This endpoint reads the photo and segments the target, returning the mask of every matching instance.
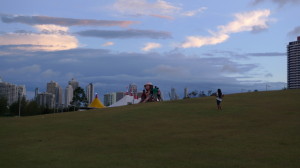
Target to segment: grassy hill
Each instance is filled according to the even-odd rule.
[[[300,90],[288,90],[286,91],[260,92],[229,95],[225,95],[223,105],[224,111],[217,111],[214,97],[184,100],[169,102],[134,105],[81,112],[67,113],[17,118],[0,118],[0,168],[22,167],[35,168],[58,168],[62,167],[83,168],[208,168],[246,168],[250,167],[259,168],[293,168],[300,167]]]

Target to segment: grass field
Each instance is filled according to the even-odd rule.
[[[153,103],[114,108],[110,108],[81,112],[65,113],[17,118],[0,118],[0,168],[58,168],[62,167],[79,168],[251,168],[300,168],[300,90],[288,90],[286,91],[260,92],[229,95],[225,95],[223,105],[223,111],[217,111],[214,97],[202,98],[159,103]]]

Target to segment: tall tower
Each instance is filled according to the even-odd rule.
[[[184,88],[184,98],[188,98],[188,88]]]
[[[72,86],[73,90],[73,91],[77,88],[79,87],[79,82],[77,81],[73,78],[72,77],[71,82],[70,80],[68,84]]]
[[[70,104],[73,98],[73,89],[72,85],[68,85],[65,90],[65,105],[67,108]]]
[[[55,104],[57,108],[59,106],[62,105],[62,89],[57,82],[51,81],[48,83],[47,84],[47,93],[51,93],[51,94],[55,95]]]
[[[300,89],[300,35],[297,39],[297,41],[289,42],[289,44],[287,47],[288,59],[287,64],[288,62],[288,89]]]
[[[91,83],[87,85],[86,88],[86,94],[89,105],[94,99],[94,85]]]

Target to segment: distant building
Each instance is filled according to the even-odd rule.
[[[57,82],[51,81],[48,83],[47,84],[47,93],[51,93],[51,94],[55,95],[55,106],[58,107],[62,106],[63,103],[62,98],[62,91],[63,93],[62,89]]]
[[[6,97],[8,105],[12,105],[11,104],[18,101],[19,97],[25,97],[26,95],[26,89],[24,85],[17,86],[17,85],[5,82],[0,77],[0,96]]]
[[[297,39],[297,41],[289,42],[288,47],[287,45],[288,63],[288,89],[300,89],[300,35]]]
[[[94,93],[95,95],[94,91],[94,87],[92,83],[91,83],[87,85],[86,88],[86,97],[87,95],[88,104],[91,104],[93,102],[94,98]]]
[[[116,92],[116,102],[122,99],[125,95],[125,93],[123,92]]]
[[[184,98],[188,98],[188,88],[184,88]]]
[[[43,92],[45,93],[39,93],[37,96],[37,103],[41,106],[51,108],[55,108],[55,95],[51,93]]]
[[[36,88],[35,91],[35,95],[34,99],[37,100],[37,96],[39,93],[39,88]]]
[[[109,106],[115,103],[116,101],[116,93],[108,93],[110,94],[105,94],[104,97],[104,104],[105,106]]]
[[[178,100],[179,98],[179,97],[176,92],[176,89],[175,88],[171,88],[171,93],[169,93],[170,100]]]
[[[71,81],[70,80],[68,84],[72,86],[73,90],[73,91],[77,88],[79,87],[79,82],[77,82],[73,77]]]
[[[65,90],[65,105],[66,107],[70,106],[71,101],[72,103],[73,95],[73,89],[72,85],[68,85]]]

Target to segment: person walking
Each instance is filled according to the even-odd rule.
[[[222,89],[218,89],[216,95],[217,108],[218,110],[222,110],[222,108],[221,104],[224,96],[221,90]]]

